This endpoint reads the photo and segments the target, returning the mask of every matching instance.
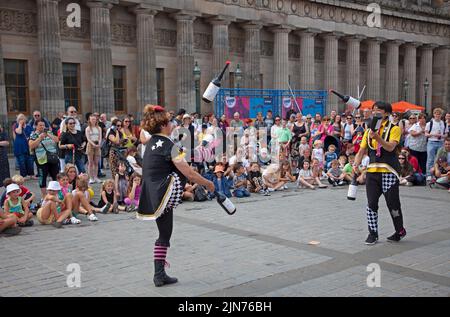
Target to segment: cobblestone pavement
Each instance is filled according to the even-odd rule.
[[[274,193],[270,197],[254,196],[236,201],[238,211],[232,216],[226,215],[214,201],[202,203],[183,203],[175,212],[174,231],[168,256],[171,267],[167,270],[169,274],[178,277],[180,283],[156,289],[152,282],[153,267],[152,250],[157,234],[155,223],[135,220],[133,214],[98,215],[99,221],[94,223],[81,216],[82,224],[66,226],[62,229],[36,224],[32,227],[23,229],[20,235],[12,237],[0,236],[0,287],[2,295],[15,296],[268,296],[450,296],[450,194],[443,190],[424,187],[401,188],[401,198],[406,228],[408,232],[406,239],[396,244],[386,242],[386,237],[393,233],[393,226],[384,201],[380,199],[380,243],[370,247],[363,244],[367,234],[365,214],[365,190],[361,186],[356,202],[346,200],[346,187],[312,191],[291,189]],[[73,263],[79,264],[81,269],[81,288],[68,288],[67,282],[72,272],[66,268]],[[370,273],[366,267],[374,262],[380,266],[380,287],[368,287],[367,280]],[[29,187],[39,194],[35,182],[28,182]],[[311,240],[321,241],[319,245],[308,245]],[[97,202],[99,185],[95,185]]]

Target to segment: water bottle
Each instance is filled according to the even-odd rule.
[[[348,200],[356,200],[357,191],[358,187],[357,177],[356,173],[355,173],[352,179],[352,181],[349,187],[347,197]]]
[[[216,191],[215,190],[215,194],[217,201],[222,208],[230,215],[232,215],[236,212],[236,208],[234,204],[224,195]]]

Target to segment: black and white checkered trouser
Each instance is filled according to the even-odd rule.
[[[173,210],[181,203],[184,187],[183,189],[179,176],[175,172],[170,175],[174,177],[174,182],[171,195],[164,211],[156,220],[157,225],[159,233],[159,236],[154,245],[161,246],[170,247],[170,239],[172,234],[173,228]]]
[[[174,209],[179,205],[182,200],[184,189],[182,185],[179,177],[177,173],[173,172],[170,176],[174,177],[174,182],[172,190],[172,193],[166,206],[166,210],[167,208],[171,209]]]
[[[366,191],[368,202],[366,211],[369,231],[378,232],[378,211],[379,207],[378,204],[380,196],[383,194],[388,208],[392,218],[396,232],[400,232],[403,228],[403,219],[401,209],[401,205],[399,197],[399,182],[397,177],[391,173],[367,173],[366,184]]]

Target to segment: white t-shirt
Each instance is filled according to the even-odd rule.
[[[312,172],[309,168],[308,170],[301,169],[299,172],[299,177],[303,177],[305,178],[312,177]]]
[[[426,124],[426,129],[425,127],[426,132],[428,132],[432,134],[436,134],[439,133],[442,135],[444,134],[445,126],[443,121],[441,120],[438,122],[436,122],[433,118],[433,124],[431,132],[430,131],[430,123],[431,121]],[[429,136],[428,141],[439,141],[443,140],[442,136],[439,140],[437,137],[430,137]]]
[[[142,130],[144,134],[145,138],[149,139],[151,138],[151,134],[147,131],[144,129],[142,129]],[[146,149],[146,145],[144,144],[142,144],[141,151],[141,158],[145,157],[144,156],[145,150]]]
[[[409,136],[408,147],[412,150],[420,152],[426,152],[427,148],[427,139],[424,133],[423,133],[418,136],[413,136],[409,134]],[[408,132],[411,133],[412,131],[416,132],[420,132],[423,130],[418,122],[409,128]]]

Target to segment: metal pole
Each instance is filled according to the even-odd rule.
[[[201,110],[200,109],[200,93],[199,80],[196,80],[195,82],[196,98],[196,113],[200,115]]]

